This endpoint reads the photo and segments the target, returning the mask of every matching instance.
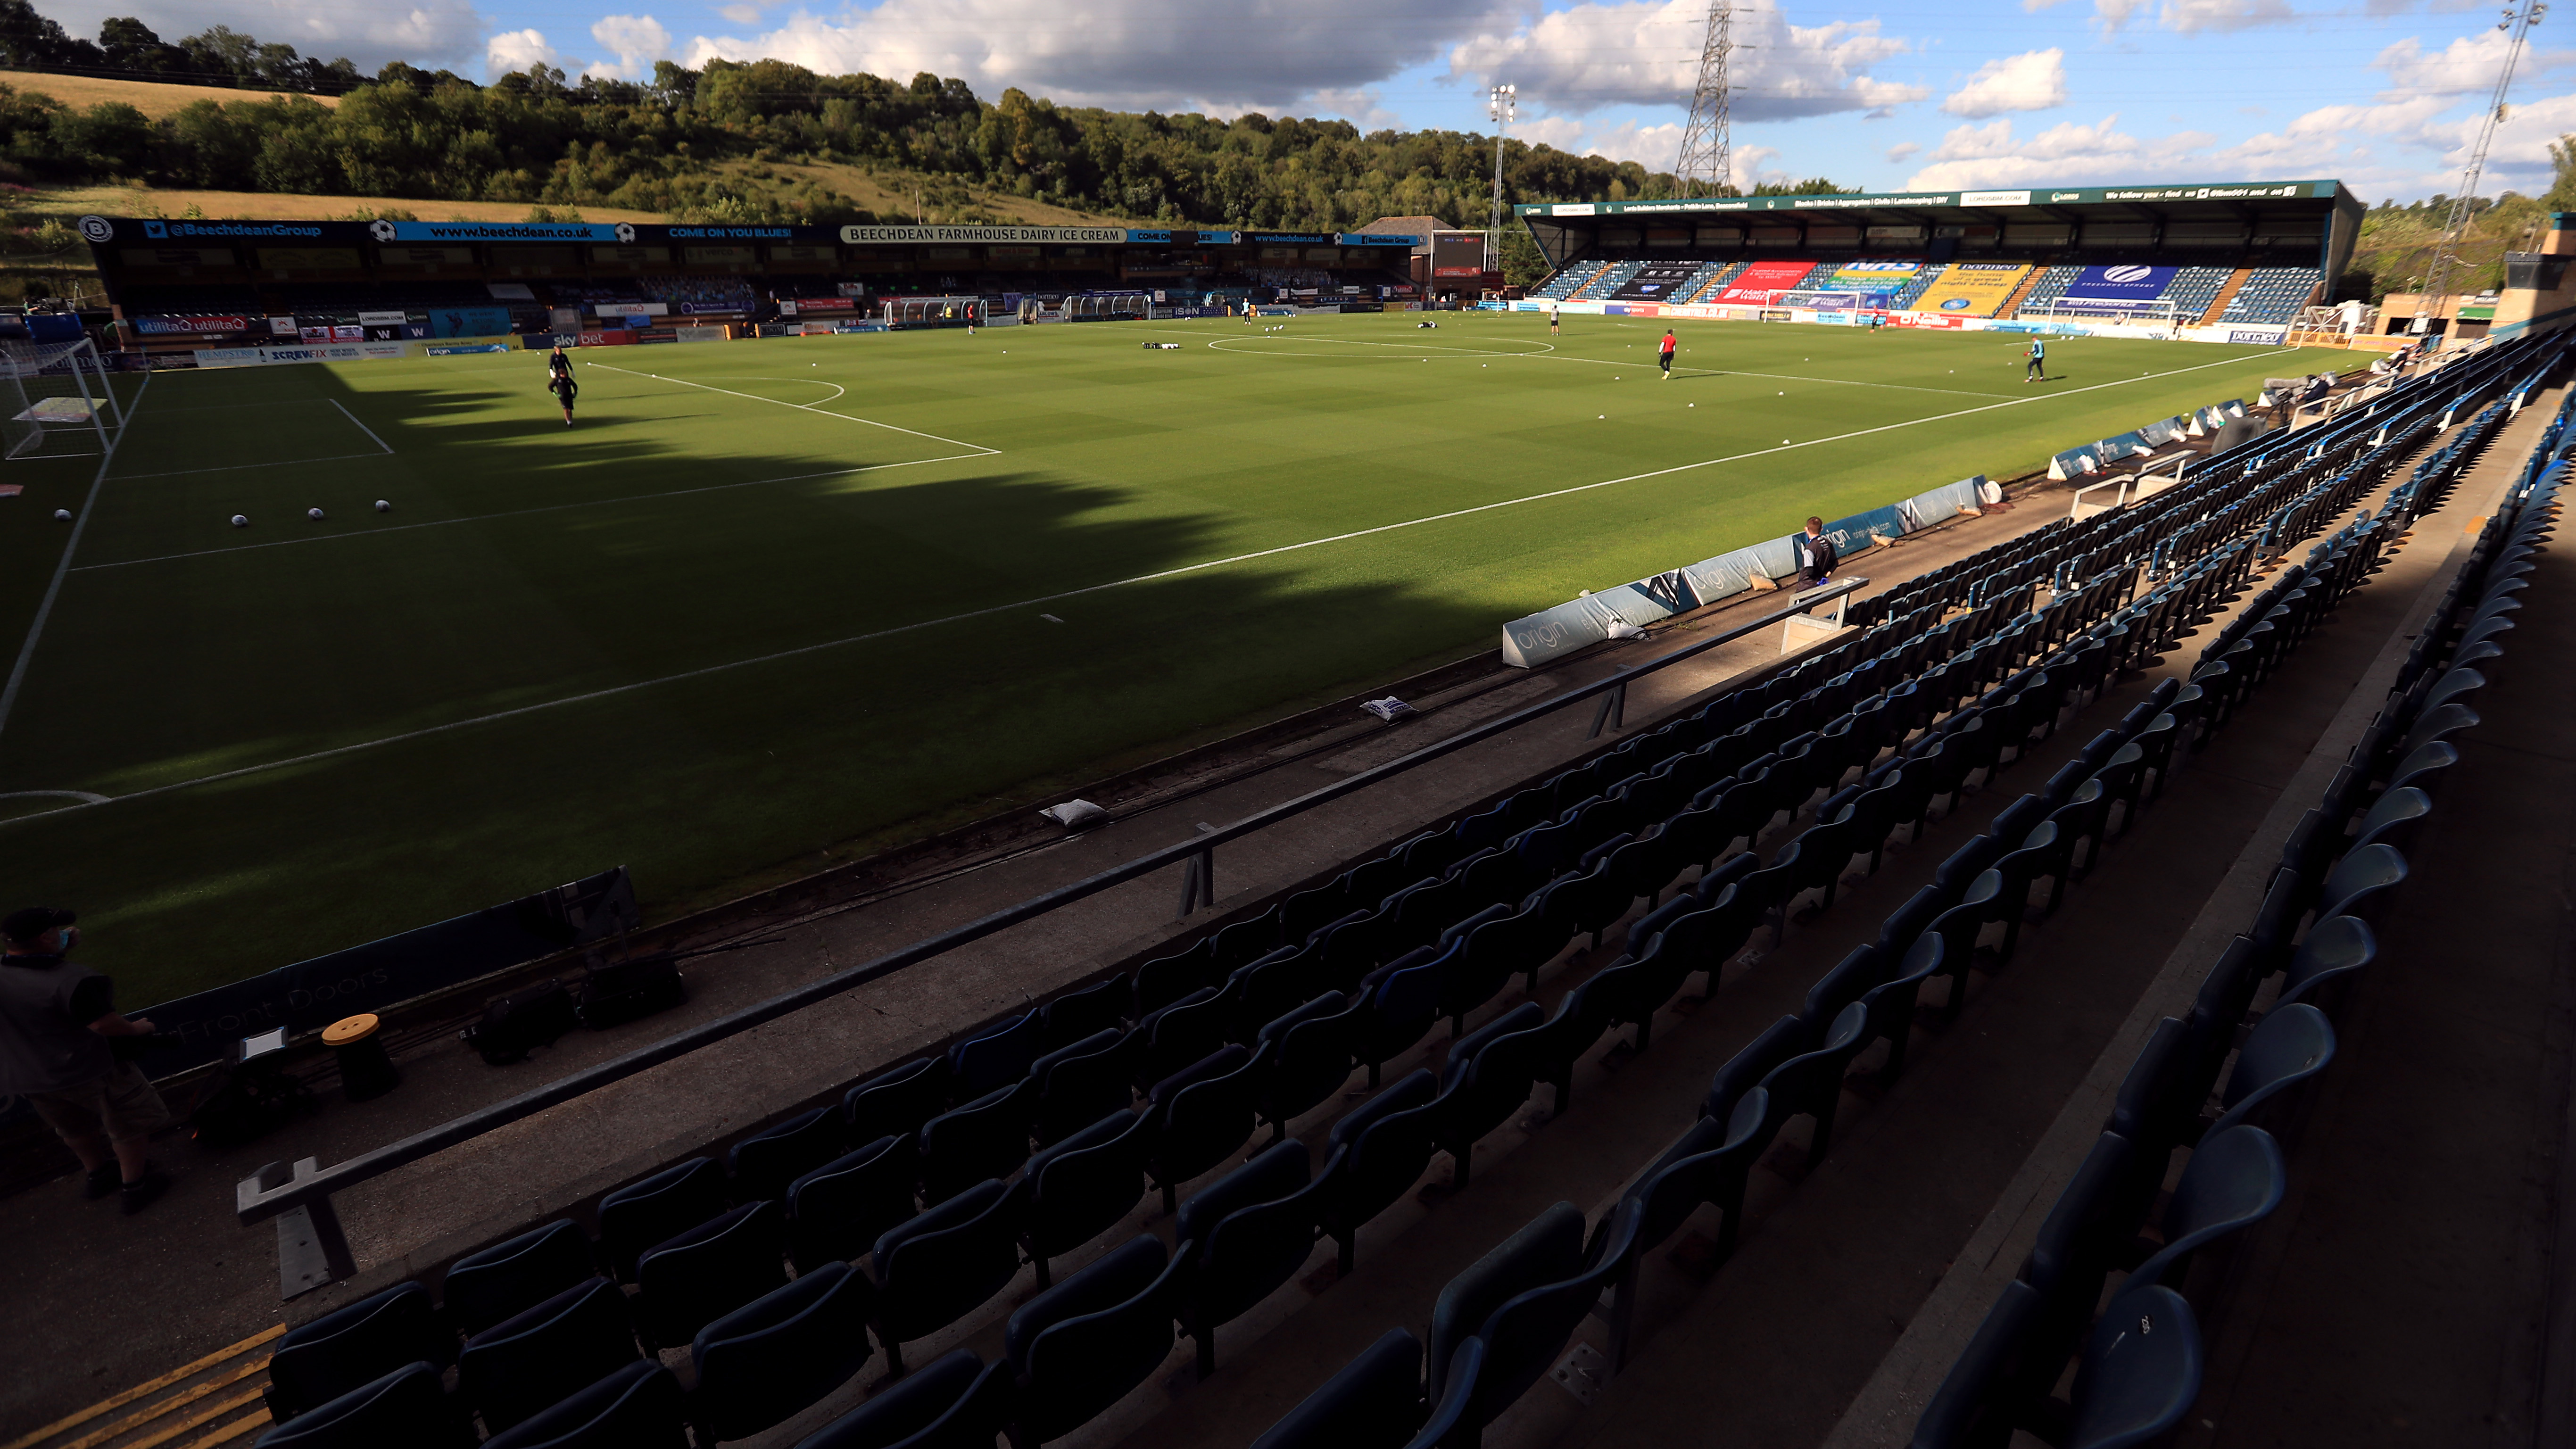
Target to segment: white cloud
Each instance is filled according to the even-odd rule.
[[[1693,93],[1708,8],[1691,0],[1586,0],[1562,10],[1477,34],[1449,51],[1450,76],[1483,84],[1509,80],[1557,112],[1578,114],[1614,104],[1687,106]],[[1751,0],[1733,18],[1732,115],[1741,123],[1880,109],[1929,97],[1928,88],[1877,80],[1869,68],[1913,49],[1909,41],[1881,34],[1877,20],[1839,21],[1812,27],[1791,25],[1775,0]]]
[[[2295,21],[2304,18],[2285,0],[2163,0],[2155,8],[2154,19],[2161,28],[2180,33],[2227,32]],[[2114,33],[2150,9],[2150,0],[2095,0],[2096,19],[2104,33]]]
[[[697,65],[712,57],[782,59],[828,73],[863,71],[904,80],[921,71],[961,78],[987,99],[1013,86],[1069,104],[1235,113],[1247,109],[1283,111],[1307,95],[1369,86],[1499,22],[1507,0],[1428,0],[1349,13],[1326,25],[1298,0],[1248,0],[1217,7],[1200,0],[1119,0],[1076,6],[1055,0],[884,0],[873,8],[841,11],[828,18],[800,9],[765,34],[693,38],[685,48],[688,64]]]
[[[2380,93],[2381,100],[2397,100],[2416,95],[2459,96],[2490,94],[2511,39],[2504,33],[2490,28],[2475,35],[2454,38],[2444,50],[2427,52],[2419,39],[2410,37],[2393,43],[2383,49],[2371,65],[2387,74],[2390,87]],[[2517,79],[2533,78],[2576,62],[2576,51],[2550,51],[2527,49],[2517,71]]]
[[[1942,190],[2028,184],[2035,180],[2066,184],[2153,180],[2172,176],[2177,162],[2206,148],[2214,138],[2197,131],[2144,140],[2118,130],[2116,114],[2090,126],[2065,121],[2024,140],[2016,135],[2011,118],[2002,116],[1982,126],[1962,125],[1950,130],[1906,185],[1911,190]]]
[[[666,28],[651,16],[612,15],[601,19],[589,28],[593,40],[616,59],[597,61],[585,73],[634,81],[650,76],[654,63],[674,54],[672,38]]]
[[[1918,142],[1906,141],[1888,148],[1884,154],[1889,163],[1900,163],[1921,152],[1923,148]]]
[[[757,24],[763,13],[759,6],[747,3],[734,3],[717,7],[715,13],[732,23],[745,26]]]
[[[485,63],[487,74],[495,78],[508,73],[522,71],[539,64],[570,70],[578,67],[579,63],[564,56],[547,43],[542,33],[533,28],[495,33],[487,40]]]
[[[1338,116],[1349,120],[1364,133],[1380,130],[1406,128],[1403,118],[1383,104],[1383,94],[1375,86],[1319,89],[1300,99],[1292,109],[1296,114]]]
[[[1969,118],[1984,118],[2008,112],[2047,110],[2065,104],[2069,95],[2062,48],[2052,48],[1985,62],[1961,88],[1943,100],[1941,111]]]
[[[175,40],[219,24],[251,34],[264,43],[290,43],[302,53],[327,60],[345,55],[369,73],[398,58],[425,67],[470,65],[481,53],[488,22],[477,13],[472,0],[398,0],[391,4],[319,5],[302,0],[161,0],[49,0],[39,8],[77,36],[93,37],[109,15],[141,18],[166,40]]]

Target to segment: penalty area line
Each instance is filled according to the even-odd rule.
[[[586,365],[630,376],[668,382],[734,397],[800,410],[872,427],[899,432],[953,446],[980,450],[983,455],[994,455],[1003,451],[965,441],[910,429],[857,416],[833,412],[817,404],[796,404],[665,375],[642,373],[605,363],[584,359]]]
[[[311,763],[496,722],[868,642],[1363,538],[1626,484],[1908,428],[2042,400],[2017,398],[1927,418],[1891,423],[1804,442],[1771,447],[1518,497],[1124,578],[701,667],[294,756],[151,787],[111,799],[109,804]],[[2128,384],[2139,379],[2123,379],[2051,395],[2059,397]],[[31,819],[96,806],[85,804],[18,818]],[[2245,359],[2237,358],[2204,366],[2238,365]]]
[[[130,431],[153,376],[147,371],[130,404],[123,410],[124,422],[103,451],[100,464],[5,684],[0,686],[0,731],[4,731],[44,630],[112,465],[117,451]]]

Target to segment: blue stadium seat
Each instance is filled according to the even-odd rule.
[[[1012,1420],[1019,1396],[1018,1377],[1008,1359],[998,1359],[974,1373],[963,1390],[941,1408],[934,1396],[895,1402],[896,1386],[801,1442],[796,1449],[990,1449]],[[890,1432],[915,1414],[935,1410],[926,1421],[895,1437]],[[962,1353],[971,1364],[973,1353],[960,1349],[951,1359]],[[882,1415],[871,1413],[883,1404],[888,1412]]]
[[[886,1136],[908,1139],[948,1104],[949,1077],[944,1057],[924,1057],[881,1073],[853,1087],[845,1094],[842,1106],[847,1141],[865,1144]]]
[[[638,1261],[645,1251],[725,1211],[728,1185],[724,1174],[713,1160],[698,1156],[603,1196],[598,1211],[601,1250],[622,1280],[635,1281]]]
[[[1450,1280],[1436,1298],[1430,1326],[1428,1393],[1435,1402],[1447,1399],[1458,1349],[1478,1332],[1498,1308],[1527,1291],[1571,1278],[1583,1270],[1585,1217],[1572,1203],[1557,1202]]]
[[[759,1297],[784,1280],[783,1210],[775,1200],[761,1200],[732,1209],[646,1251],[638,1263],[640,1326],[648,1345],[659,1348],[687,1342],[708,1322]]]
[[[1542,1073],[1548,1069],[1544,1011],[1534,1002],[1524,1002],[1453,1045],[1448,1055],[1448,1081],[1431,1117],[1435,1141],[1454,1158],[1454,1185],[1462,1189],[1470,1184],[1474,1142],[1503,1124],[1526,1102]]]
[[[1421,1426],[1426,1412],[1422,1394],[1423,1344],[1409,1332],[1401,1328],[1388,1331],[1253,1441],[1251,1449],[1402,1449]]]
[[[2287,1189],[2286,1163],[2271,1135],[2253,1126],[2235,1126],[2205,1136],[2191,1156],[2158,1221],[2163,1243],[2131,1272],[2122,1292],[2147,1283],[2179,1288],[2194,1252],[2266,1218],[2279,1204]]]
[[[1338,1242],[1340,1271],[1346,1274],[1354,1267],[1356,1233],[1360,1227],[1412,1191],[1425,1172],[1436,1149],[1432,1129],[1437,1097],[1436,1079],[1428,1069],[1419,1069],[1374,1094],[1368,1101],[1336,1121],[1328,1138],[1328,1162],[1319,1177],[1318,1218],[1323,1232]]]
[[[1163,1194],[1166,1212],[1176,1210],[1178,1185],[1215,1167],[1244,1144],[1253,1132],[1260,1081],[1249,1052],[1240,1044],[1230,1044],[1154,1086],[1149,1098],[1155,1138],[1148,1169]]]
[[[1805,1159],[1811,1168],[1829,1149],[1845,1075],[1853,1059],[1869,1044],[1867,1007],[1856,1000],[1843,1008],[1817,1048],[1782,1061],[1762,1078],[1761,1088],[1768,1093],[1769,1116],[1775,1126],[1797,1115],[1809,1115],[1815,1123]]]
[[[1041,1008],[1042,1041],[1048,1048],[1059,1047],[1091,1036],[1101,1030],[1121,1027],[1133,1001],[1133,983],[1124,972],[1088,986],[1056,996]]]
[[[1112,1025],[1053,1049],[1032,1062],[1028,1079],[1037,1091],[1033,1106],[1034,1134],[1040,1144],[1051,1143],[1132,1104],[1130,1034]]]
[[[1310,1153],[1303,1142],[1282,1141],[1202,1190],[1181,1206],[1175,1233],[1182,1255],[1192,1259],[1175,1313],[1197,1345],[1196,1360],[1201,1379],[1216,1371],[1216,1328],[1246,1312],[1295,1275],[1314,1249],[1320,1195],[1310,1187]]]
[[[873,1251],[873,1268],[879,1291],[875,1308],[878,1335],[896,1372],[902,1371],[900,1344],[943,1328],[998,1294],[1017,1274],[1023,1200],[997,1181],[989,1180],[941,1202],[883,1235]]]
[[[1144,1195],[1146,1167],[1153,1139],[1151,1119],[1131,1110],[1120,1110],[1040,1151],[1030,1159],[1015,1190],[1023,1196],[1025,1242],[1041,1288],[1051,1284],[1049,1261],[1115,1227]]]
[[[418,1360],[442,1366],[455,1358],[455,1339],[438,1321],[428,1290],[416,1282],[404,1282],[292,1329],[279,1340],[269,1360],[270,1384],[264,1394],[273,1417],[283,1422],[374,1383]]]
[[[1142,1234],[1027,1302],[1012,1314],[1006,1331],[1006,1359],[1020,1369],[1013,1441],[1033,1445],[1061,1436],[1092,1420],[1154,1374],[1169,1354],[1178,1299],[1189,1266],[1181,1259],[1167,1260],[1163,1243],[1151,1234]]]
[[[474,1436],[441,1388],[439,1371],[429,1362],[412,1362],[345,1391],[260,1434],[254,1449],[473,1449]]]
[[[2022,1407],[2051,1385],[2062,1367],[2063,1354],[2050,1355],[2036,1345],[2044,1309],[2041,1295],[2025,1281],[2010,1281],[1982,1320],[1973,1338],[1953,1363],[1919,1418],[1908,1442],[1909,1449],[2006,1449]],[[2034,1387],[2034,1380],[2045,1377],[2046,1383]]]
[[[2072,1427],[2066,1439],[2067,1449],[2124,1449],[2153,1444],[2179,1425],[2200,1393],[2203,1371],[2202,1347],[2196,1321],[2185,1301],[2170,1289],[2150,1286],[2124,1292],[2109,1304],[2088,1341],[2074,1381]]]
[[[1259,1112],[1271,1125],[1274,1142],[1284,1137],[1288,1122],[1332,1099],[1351,1077],[1362,1009],[1341,991],[1329,991],[1260,1027],[1255,1044],[1262,1058]]]
[[[926,1122],[920,1130],[920,1170],[923,1201],[936,1204],[985,1179],[1009,1176],[1025,1162],[1030,1152],[1027,1099],[1023,1086],[1017,1083],[997,1088]]]
[[[1585,1318],[1591,1314],[1605,1287],[1623,1276],[1634,1252],[1645,1203],[1623,1201],[1602,1233],[1595,1235],[1579,1271],[1561,1280],[1526,1288],[1495,1308],[1474,1334],[1486,1347],[1475,1376],[1476,1386],[1462,1427],[1472,1434],[1500,1416],[1547,1372]]]
[[[736,1201],[784,1197],[790,1182],[839,1155],[842,1123],[838,1113],[827,1106],[798,1114],[732,1146],[726,1159]]]
[[[498,1433],[571,1396],[639,1358],[626,1296],[605,1278],[593,1277],[467,1339],[458,1360],[458,1388],[461,1399],[480,1414],[487,1430]]]
[[[788,1254],[800,1274],[810,1272],[829,1262],[858,1260],[885,1231],[914,1215],[916,1168],[912,1138],[882,1137],[800,1176],[787,1188]]]
[[[2350,916],[2327,916],[2311,928],[2285,967],[2285,981],[2272,1010],[2301,1002],[2317,1006],[2330,1017],[2335,1015],[2350,984],[2361,976],[2376,958],[2376,938],[2367,923]]]
[[[1637,1286],[1637,1266],[1703,1204],[1717,1206],[1723,1219],[1713,1258],[1720,1264],[1731,1255],[1737,1237],[1749,1172],[1774,1139],[1777,1127],[1766,1091],[1758,1086],[1739,1099],[1729,1119],[1702,1118],[1642,1173],[1622,1197],[1622,1206],[1638,1204],[1628,1262],[1618,1277],[1610,1316],[1611,1364],[1614,1373],[1625,1366]]]
[[[884,1387],[854,1409],[802,1441],[796,1449],[879,1449],[911,1439],[956,1406],[968,1393],[986,1367],[974,1351],[960,1347]],[[991,1445],[991,1434],[986,1435],[985,1449]]]
[[[2297,1002],[2271,1010],[2246,1038],[2220,1097],[2222,1110],[2205,1135],[2214,1136],[2240,1124],[2261,1125],[2279,1122],[2281,1109],[2297,1088],[2323,1070],[2335,1053],[2335,1034],[2323,1011],[2311,1005]]]
[[[457,1260],[445,1272],[440,1286],[449,1322],[466,1335],[476,1333],[593,1276],[598,1270],[592,1243],[574,1223],[558,1220]]]
[[[873,1295],[869,1279],[837,1261],[824,1266],[705,1326],[696,1336],[691,1355],[699,1379],[691,1402],[702,1445],[748,1437],[782,1422],[834,1392],[858,1373],[871,1354],[866,1332]]]
[[[1043,1024],[1039,1013],[1033,1010],[953,1047],[948,1056],[952,1092],[958,1100],[973,1100],[1019,1082],[1045,1047]]]
[[[640,1358],[627,1363],[582,1390],[485,1441],[485,1449],[688,1449],[681,1390],[670,1370],[657,1362]]]

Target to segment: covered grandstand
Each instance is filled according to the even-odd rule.
[[[2307,306],[2324,302],[2351,254],[2364,206],[2337,181],[2102,187],[1868,195],[1773,196],[1521,206],[1517,213],[1556,272],[1532,293],[1531,305],[1721,320],[1880,321],[1901,326],[2087,333],[2115,329],[2217,341],[2280,342]]]
[[[755,331],[871,330],[904,324],[906,299],[975,297],[985,318],[1073,320],[1138,312],[1084,305],[1092,298],[1140,299],[1161,316],[1207,315],[1251,301],[1367,310],[1419,304],[1411,254],[1428,239],[1414,234],[1156,230],[1115,227],[927,226],[705,226],[562,223],[172,221],[90,216],[80,222],[108,290],[122,345],[160,365],[312,360],[303,350],[327,347],[324,360],[360,360],[438,348],[511,346],[524,337],[584,346],[669,341],[700,328],[735,337]]]

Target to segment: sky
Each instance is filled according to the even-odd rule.
[[[541,61],[575,72],[646,78],[656,60],[784,58],[826,72],[961,76],[987,101],[1012,86],[1062,102],[1134,109],[1342,117],[1366,129],[1439,127],[1488,132],[1488,87],[1508,81],[1519,90],[1515,137],[1671,169],[1695,79],[1711,0],[921,0],[656,0],[395,0],[377,5],[280,0],[39,0],[40,10],[89,35],[108,14],[137,14],[169,39],[220,23],[327,58],[346,54],[370,72],[392,58],[488,78]],[[2505,52],[2498,7],[2457,0],[1909,0],[1875,6],[1831,0],[1728,0],[1735,49],[1730,69],[1736,182],[1824,177],[1877,191],[2099,184],[2340,179],[2370,202],[2455,192]],[[2576,129],[2576,7],[2533,28],[2479,194],[2548,187],[2548,142]]]

